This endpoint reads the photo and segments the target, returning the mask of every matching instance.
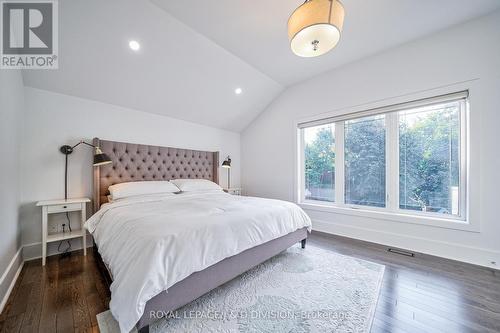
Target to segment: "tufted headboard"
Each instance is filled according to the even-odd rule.
[[[94,191],[93,198],[94,212],[98,211],[101,204],[108,202],[107,195],[109,195],[108,187],[117,183],[140,181],[159,181],[183,178],[206,179],[218,183],[219,153],[175,148],[108,141],[95,138],[92,143],[110,157],[113,163],[94,168]]]

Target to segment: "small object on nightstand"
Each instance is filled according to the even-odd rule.
[[[229,194],[234,195],[241,196],[242,194],[241,188],[231,188],[227,189],[224,189],[225,192]]]
[[[76,199],[40,201],[35,205],[42,208],[42,265],[45,266],[47,253],[47,244],[49,243],[78,238],[82,238],[82,242],[84,254],[86,256],[86,231],[84,227],[84,224],[86,220],[86,203],[90,202],[90,199],[86,198],[80,198]],[[65,231],[57,233],[48,233],[48,218],[49,214],[76,212],[81,212],[81,217],[80,230],[70,231],[72,232]]]
[[[231,186],[230,181],[231,160],[230,156],[227,156],[226,160],[224,160],[222,164],[222,168],[223,168],[227,169],[227,173],[228,177],[227,182],[227,187],[229,190]]]

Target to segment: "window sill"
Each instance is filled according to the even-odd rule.
[[[381,209],[373,208],[375,209],[345,207],[341,207],[334,204],[320,204],[308,202],[303,202],[298,205],[305,210],[310,210],[354,216],[370,218],[380,220],[388,221],[421,225],[429,227],[434,227],[458,230],[472,232],[480,232],[479,225],[473,224],[458,218],[442,218],[434,216],[425,216],[414,214],[406,214],[395,212],[389,212]]]

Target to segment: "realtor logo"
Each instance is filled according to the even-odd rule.
[[[1,48],[0,57],[0,68],[5,69],[58,69],[58,45],[57,4],[56,0],[23,1],[3,0],[0,3],[1,32],[0,35],[1,40],[0,43]]]

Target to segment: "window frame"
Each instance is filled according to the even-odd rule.
[[[477,227],[469,223],[468,195],[469,187],[468,181],[469,161],[469,91],[465,90],[436,96],[417,99],[410,102],[406,102],[357,111],[336,116],[311,119],[296,123],[298,149],[296,169],[298,173],[297,184],[297,203],[306,209],[367,217],[386,220],[421,224],[456,229],[476,231]],[[447,215],[435,212],[424,212],[401,209],[399,203],[399,124],[400,112],[410,109],[456,101],[460,104],[459,115],[460,119],[459,152],[460,173],[459,178],[459,215]],[[345,204],[345,168],[344,157],[345,121],[376,115],[385,114],[386,134],[386,207],[378,207],[350,204]],[[305,163],[303,128],[318,126],[329,123],[335,126],[335,202],[324,202],[316,200],[305,200],[305,177],[304,167]]]

